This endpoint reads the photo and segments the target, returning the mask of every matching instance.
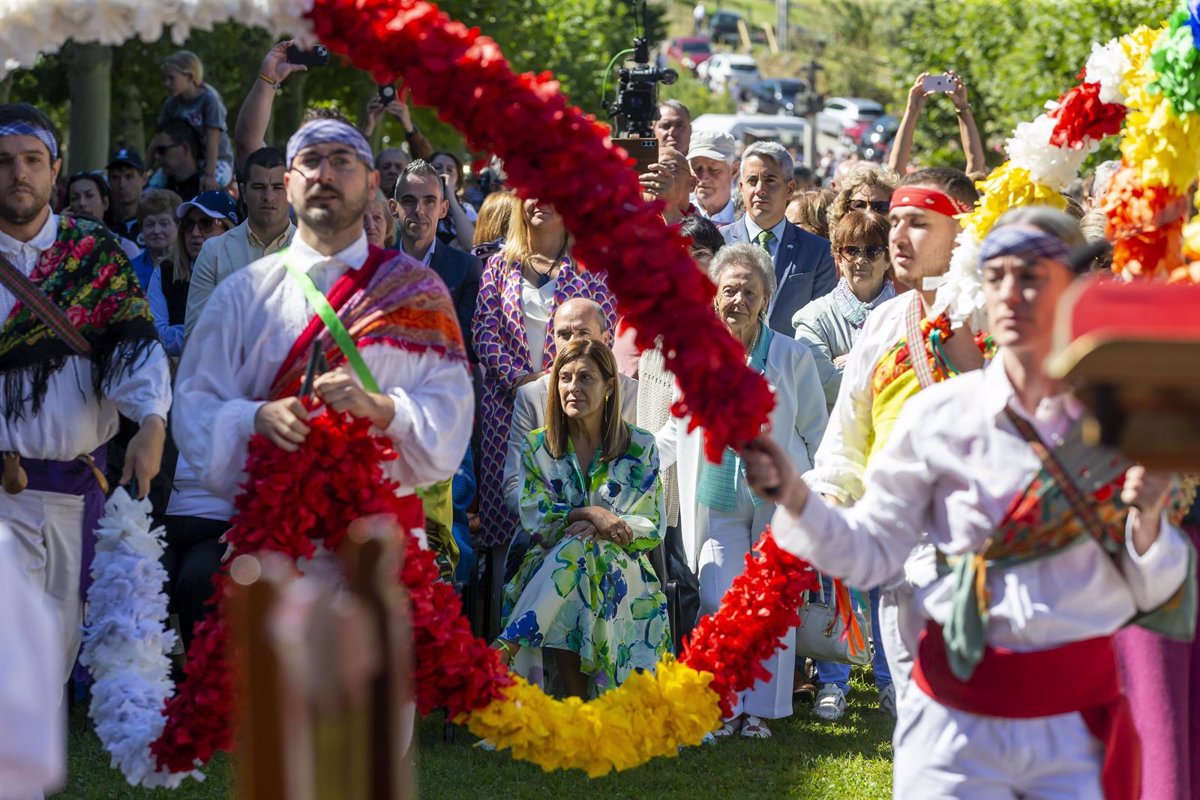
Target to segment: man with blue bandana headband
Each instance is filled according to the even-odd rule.
[[[298,225],[290,247],[251,263],[217,285],[199,317],[184,351],[177,376],[178,413],[173,416],[173,430],[181,452],[204,485],[217,496],[233,500],[244,477],[248,442],[256,432],[289,453],[300,449],[309,431],[306,420],[325,409],[307,410],[300,399],[309,365],[324,362],[329,368],[311,384],[311,393],[331,410],[369,419],[376,433],[392,439],[397,457],[383,468],[411,501],[406,526],[421,529],[424,515],[415,489],[453,477],[463,457],[472,428],[473,392],[459,326],[445,284],[429,269],[405,255],[383,251],[368,245],[363,225],[364,209],[380,183],[370,150],[360,132],[340,118],[323,115],[303,124],[287,143],[284,183]],[[350,343],[345,350],[339,346],[333,331]]]
[[[895,732],[895,798],[1139,798],[1140,745],[1118,677],[1112,634],[1131,622],[1168,629],[1181,614],[1195,624],[1195,590],[1189,543],[1166,512],[1175,476],[1147,471],[1108,448],[1083,443],[1083,408],[1066,386],[1045,373],[1056,308],[1076,277],[1068,254],[1085,243],[1076,221],[1058,210],[1022,207],[1003,215],[982,245],[980,267],[989,327],[1000,351],[986,367],[929,387],[907,402],[885,447],[866,470],[866,493],[852,509],[836,509],[811,494],[775,443],[765,438],[751,445],[746,456],[747,475],[756,491],[774,492],[779,504],[773,527],[780,546],[860,586],[876,584],[895,572],[924,531],[936,550],[937,574],[915,589],[914,605],[924,619],[905,708]]]
[[[120,413],[141,426],[127,447],[125,465],[113,465],[125,485],[136,479],[136,494],[144,496],[159,469],[171,396],[168,362],[134,272],[115,236],[100,223],[54,213],[49,203],[62,162],[57,138],[46,115],[26,104],[0,104],[0,450],[4,456],[3,490],[0,494],[0,522],[7,523],[16,539],[20,567],[32,577],[57,614],[64,666],[69,673],[78,652],[82,619],[81,593],[90,565],[94,530],[109,487],[105,471],[106,443],[117,433]],[[57,694],[67,674],[59,673],[47,677]]]

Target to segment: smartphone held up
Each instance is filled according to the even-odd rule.
[[[951,93],[955,91],[956,85],[954,78],[946,74],[939,75],[930,75],[925,77],[923,81],[923,88],[926,93]]]
[[[305,50],[295,45],[290,45],[287,49],[286,59],[287,63],[312,67],[327,66],[330,59],[328,48],[322,45],[317,45],[310,49]]]

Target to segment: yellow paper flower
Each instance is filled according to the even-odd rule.
[[[1177,194],[1184,196],[1200,171],[1200,118],[1192,113],[1183,117],[1175,114],[1168,99],[1164,95],[1150,92],[1144,87],[1138,87],[1130,97],[1130,112],[1127,118],[1125,136],[1121,144],[1121,152],[1125,163],[1134,165],[1140,172],[1142,183],[1148,186],[1168,186]]]
[[[456,720],[500,749],[510,748],[514,758],[530,761],[549,771],[557,769],[582,769],[592,778],[638,766],[657,756],[675,757],[680,746],[699,744],[705,735],[720,723],[719,697],[709,686],[713,675],[693,670],[668,656],[657,665],[656,673],[635,673],[624,684],[585,704],[576,697],[558,701],[516,675],[504,698]]]
[[[1153,70],[1147,72],[1150,53],[1159,37],[1165,34],[1167,30],[1166,22],[1155,29],[1142,25],[1120,39],[1120,44],[1130,65],[1123,77],[1120,90],[1128,97],[1132,89],[1145,86],[1154,76]]]
[[[985,180],[976,184],[982,195],[979,205],[963,219],[964,228],[978,241],[982,242],[997,220],[1007,211],[1018,206],[1033,205],[1047,205],[1060,209],[1066,208],[1066,200],[1060,193],[1046,186],[1033,182],[1027,169],[1013,166],[1011,162],[1005,162]]]

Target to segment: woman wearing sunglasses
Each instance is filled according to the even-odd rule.
[[[889,222],[885,216],[869,208],[863,210],[849,209],[832,228],[831,236],[833,253],[841,278],[833,291],[803,307],[793,317],[796,339],[809,345],[815,358],[825,393],[827,406],[831,410],[837,397],[847,356],[871,311],[897,293],[888,275],[890,264],[888,249]]]
[[[192,267],[205,241],[220,235],[236,226],[239,222],[235,202],[222,191],[207,191],[180,205],[174,213],[179,222],[176,257],[173,262],[164,260],[152,273],[147,290],[147,295],[158,330],[168,354],[176,358],[181,355],[184,342],[184,321]]]
[[[873,163],[865,162],[854,167],[849,174],[837,187],[838,191],[829,213],[829,229],[832,230],[846,213],[853,210],[862,211],[870,210],[887,218],[889,211],[891,197],[899,182],[899,176],[890,170]]]

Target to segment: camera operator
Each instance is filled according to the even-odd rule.
[[[685,154],[689,151],[692,131],[690,111],[680,100],[669,99],[658,103],[658,119],[654,122],[653,131],[661,149],[668,147]]]

